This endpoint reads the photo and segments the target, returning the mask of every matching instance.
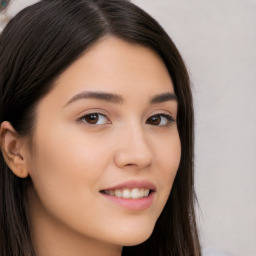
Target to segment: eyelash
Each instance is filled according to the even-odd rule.
[[[151,119],[153,118],[157,118],[161,117],[160,123],[161,121],[162,123],[162,118],[165,118],[166,120],[165,124],[151,124],[154,126],[166,126],[170,125],[170,124],[175,122],[174,118],[171,115],[163,113],[158,113],[160,114],[156,114],[149,117],[146,121],[147,124],[150,124],[148,120],[151,118]]]
[[[98,112],[94,112],[85,115],[78,119],[80,121],[88,125],[102,125],[111,124],[110,120],[108,119],[106,115]],[[174,118],[170,115],[165,113],[161,113],[150,116],[146,121],[146,125],[147,124],[155,126],[167,126],[175,122]],[[161,117],[160,122],[159,124],[151,124],[156,121],[160,117]],[[89,123],[88,120],[86,122],[86,118],[91,118],[91,120],[95,123]],[[103,121],[106,123],[96,123],[100,121],[102,122],[102,118],[104,118],[108,121]],[[166,119],[164,124],[161,124],[163,118],[165,118]],[[150,119],[153,119],[156,118],[155,120],[151,120],[153,122],[151,123],[150,123]]]

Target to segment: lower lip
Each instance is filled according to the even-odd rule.
[[[130,210],[139,211],[144,210],[148,208],[152,205],[154,197],[155,192],[151,192],[147,197],[145,197],[137,199],[128,199],[109,195],[101,193],[104,197],[120,205],[125,208],[129,209]]]

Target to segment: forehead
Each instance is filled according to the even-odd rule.
[[[149,97],[152,97],[152,94],[157,94],[167,92],[173,92],[173,87],[169,73],[162,59],[152,50],[143,46],[129,43],[120,39],[113,37],[106,37],[97,42],[67,69],[58,79],[53,90],[60,96],[61,95],[67,98],[84,90],[89,90],[111,92],[122,95],[125,97],[136,92],[137,95],[150,93]]]

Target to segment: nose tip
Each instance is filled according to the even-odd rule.
[[[127,152],[122,151],[124,152],[119,152],[117,156],[115,158],[115,162],[117,166],[121,168],[124,167],[136,167],[137,169],[141,169],[145,168],[150,165],[151,161],[151,157],[147,154],[136,153],[136,151],[130,152],[125,151]]]
[[[143,135],[143,134],[144,133],[136,131],[131,137],[131,135],[126,137],[125,141],[121,140],[120,139],[118,147],[117,149],[114,160],[116,165],[120,168],[127,167],[134,167],[137,169],[142,169],[147,167],[151,164],[152,158],[152,153],[151,149]]]

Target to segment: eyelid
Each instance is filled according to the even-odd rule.
[[[109,120],[110,118],[109,119],[110,114],[109,111],[106,110],[102,108],[96,108],[92,107],[90,108],[84,109],[83,111],[79,111],[74,118],[74,119],[78,120],[87,115],[94,114],[100,114],[106,116]]]

